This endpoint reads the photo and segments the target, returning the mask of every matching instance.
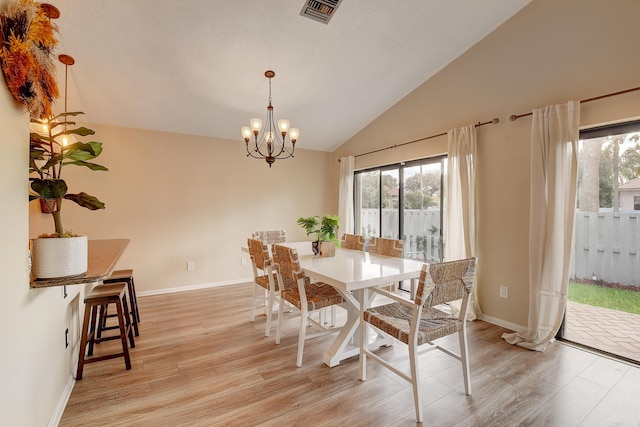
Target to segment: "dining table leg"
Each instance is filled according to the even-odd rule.
[[[346,303],[342,306],[347,310],[347,321],[330,347],[325,353],[323,357],[323,361],[327,366],[332,367],[336,366],[343,360],[360,354],[360,322],[361,302],[364,303],[364,309],[369,308],[372,302],[375,297],[375,293],[369,293],[362,289],[352,293],[339,291],[345,299]],[[366,345],[368,349],[372,350],[380,347],[393,345],[393,337],[376,329],[376,337],[371,343],[365,334]]]

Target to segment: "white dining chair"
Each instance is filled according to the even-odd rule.
[[[401,240],[374,237],[370,237],[368,252],[374,254],[386,256],[390,256],[399,258],[403,258],[403,241]],[[395,292],[397,287],[395,282],[388,285],[384,285],[383,289],[393,292]],[[412,297],[414,293],[412,289]]]
[[[264,241],[256,239],[248,239],[248,247],[251,260],[254,279],[251,318],[252,323],[255,319],[255,315],[256,307],[261,303],[266,304],[266,317],[265,336],[270,336],[271,322],[272,320],[274,304],[280,303],[280,293],[278,277],[266,244]]]
[[[287,302],[292,306],[298,309],[300,313],[300,325],[298,335],[298,345],[296,365],[301,368],[303,359],[304,344],[305,340],[337,332],[342,328],[333,325],[326,327],[323,322],[314,320],[311,315],[315,312],[320,312],[325,308],[343,304],[345,301],[335,288],[323,282],[312,282],[310,278],[304,274],[300,266],[297,250],[277,244],[272,246],[274,261],[279,274],[281,294],[281,300]],[[280,343],[282,327],[282,321],[284,314],[284,303],[280,303],[279,308],[276,332],[276,344]],[[317,332],[310,334],[306,330],[310,325],[316,328]]]
[[[361,306],[360,330],[365,331],[360,338],[360,374],[362,382],[366,380],[366,364],[368,357],[385,367],[412,384],[417,422],[423,422],[423,414],[421,394],[418,355],[437,349],[461,362],[466,396],[471,394],[471,384],[468,354],[466,317],[469,300],[475,278],[476,266],[476,258],[462,260],[428,265],[423,266],[417,289],[415,300],[409,300],[397,294],[378,288],[370,288],[371,291],[381,294],[396,301],[389,304],[365,309]],[[408,345],[410,372],[406,372],[366,348],[366,324],[372,325],[403,343]],[[434,340],[457,333],[459,340],[459,352],[443,347]],[[462,305],[458,317],[447,311],[442,304],[462,298]]]
[[[348,234],[344,233],[341,238],[340,247],[346,249],[350,249],[363,251],[365,247],[365,243],[366,241],[364,236],[358,235]]]
[[[268,230],[266,231],[254,231],[252,234],[252,238],[261,240],[267,244],[281,243],[286,242],[286,230]]]

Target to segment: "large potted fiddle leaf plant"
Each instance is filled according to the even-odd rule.
[[[105,167],[92,161],[102,153],[102,143],[94,141],[66,143],[67,140],[86,137],[95,134],[93,130],[81,126],[77,127],[75,122],[68,120],[83,112],[65,112],[45,121],[32,119],[32,130],[30,134],[30,158],[29,177],[30,185],[29,200],[39,200],[42,211],[51,215],[54,225],[54,232],[40,236],[32,241],[32,273],[35,278],[47,279],[80,275],[87,271],[87,236],[75,236],[72,231],[65,228],[62,221],[63,200],[68,200],[90,210],[104,209],[106,205],[98,199],[84,192],[71,193],[66,182],[63,178],[63,167],[72,165],[81,166],[96,171],[108,171]],[[44,129],[38,132],[33,128]]]
[[[316,234],[316,240],[312,242],[312,247],[314,254],[324,256],[335,256],[335,248],[340,243],[337,236],[337,231],[340,224],[340,218],[335,215],[325,215],[323,216],[313,216],[305,218],[301,217],[296,222],[306,231],[307,235]]]

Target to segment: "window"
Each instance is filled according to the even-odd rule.
[[[443,255],[443,183],[446,166],[446,156],[436,157],[359,171],[355,173],[355,234],[403,240],[404,256],[425,261],[441,262]]]
[[[634,196],[634,210],[640,210],[640,196]]]

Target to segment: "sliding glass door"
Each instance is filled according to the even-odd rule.
[[[446,157],[444,156],[363,170],[355,173],[355,234],[403,240],[404,257],[426,261],[441,262],[443,255],[443,214],[444,176],[446,172]]]
[[[581,130],[578,163],[578,204],[575,223],[575,239],[573,268],[568,287],[568,301],[563,325],[557,337],[623,358],[640,365],[640,343],[637,338],[640,327],[640,200],[640,120]]]
[[[403,190],[402,231],[405,257],[417,259],[427,262],[441,262],[443,258],[443,223],[444,219],[442,197],[444,170],[446,163],[443,158],[437,161],[421,162],[404,168]]]

